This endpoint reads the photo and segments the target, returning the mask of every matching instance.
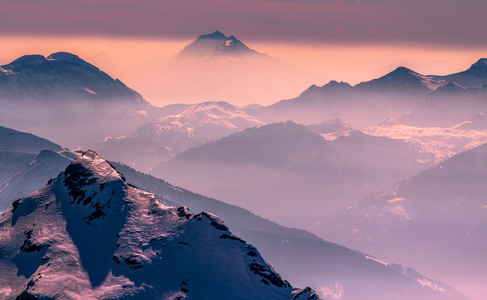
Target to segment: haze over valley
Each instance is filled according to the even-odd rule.
[[[10,35],[0,31],[4,47],[0,54],[0,299],[362,299],[486,300],[487,258],[487,204],[485,182],[487,178],[487,61],[481,28],[461,35],[451,29],[451,39],[444,38],[434,18],[431,27],[425,27],[420,13],[411,15],[395,0],[380,8],[374,1],[334,1],[319,3],[252,3],[242,11],[255,9],[253,19],[228,11],[228,20],[214,4],[195,4],[188,12],[175,3],[130,5],[130,1],[110,12],[98,4],[79,4],[79,14],[99,27],[96,32],[74,18],[66,30],[74,36],[46,27],[51,21],[43,17],[36,30],[16,28]],[[158,13],[167,21],[161,7],[180,13],[162,26],[163,38],[141,19],[141,11]],[[133,16],[132,27],[114,22],[125,32],[103,26],[83,9],[93,7],[93,16]],[[454,20],[453,0],[448,0],[436,13]],[[401,21],[408,16],[425,29],[418,32]],[[193,13],[211,13],[226,25],[210,27],[214,20]],[[18,22],[19,6],[9,1],[5,6]],[[469,15],[474,16],[486,6],[470,4]],[[398,26],[388,29],[389,14],[395,15]],[[318,12],[329,14],[333,22],[315,18]],[[206,20],[195,30],[193,20]],[[59,6],[59,12],[70,11],[67,4]],[[425,16],[431,16],[430,6],[424,5]],[[278,17],[269,14],[269,7],[275,7]],[[313,35],[312,28],[329,28]],[[147,13],[146,20],[162,25]],[[368,19],[374,8],[377,19]],[[279,19],[286,11],[289,21]],[[295,24],[294,30],[281,24]],[[232,0],[227,5],[240,7]]]

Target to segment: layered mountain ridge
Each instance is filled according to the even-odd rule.
[[[379,189],[387,187],[431,165],[434,160],[432,155],[423,152],[404,142],[381,137],[374,137],[355,130],[344,130],[343,135],[329,141],[324,138],[334,134],[328,130],[341,131],[342,127],[336,123],[311,127],[315,131],[325,130],[323,136],[304,126],[289,121],[244,130],[212,142],[185,151],[174,158],[158,165],[150,173],[191,190],[237,205],[242,206],[263,216],[289,226],[312,229],[313,224],[329,217],[326,213],[331,213],[339,207],[346,207]],[[300,199],[306,199],[307,206],[299,206]],[[295,207],[291,212],[288,207]],[[331,198],[335,201],[324,201]]]
[[[485,267],[487,262],[483,254],[487,246],[484,237],[487,227],[486,219],[487,211],[487,203],[484,196],[487,191],[484,181],[486,177],[487,143],[456,155],[390,188],[365,198],[361,203],[337,215],[332,222],[323,225],[328,237],[347,245],[390,257],[397,255],[417,265],[421,265],[432,273],[448,282],[457,282],[460,288],[481,300],[480,295],[485,295],[485,289],[478,279],[486,276]],[[422,254],[408,252],[409,245],[422,245]]]
[[[197,212],[204,211],[215,212],[226,219],[232,231],[258,247],[282,275],[301,285],[312,285],[325,297],[344,295],[351,297],[365,294],[371,299],[400,296],[413,295],[417,299],[423,297],[430,298],[447,299],[456,293],[447,286],[418,274],[410,268],[400,268],[395,265],[378,261],[374,258],[329,242],[324,241],[308,232],[284,227],[259,217],[246,210],[172,186],[159,179],[139,173],[132,169],[119,164],[113,164],[117,170],[122,171],[126,180],[158,195],[161,203],[172,206],[184,205]],[[12,177],[0,187],[0,203],[8,204],[43,186],[48,179],[54,177],[68,166],[72,159],[76,159],[81,154],[64,150],[58,153],[48,150],[40,152],[30,164],[26,161],[24,169],[17,173],[10,172]],[[297,139],[306,128],[295,125],[293,131]],[[445,291],[438,293],[433,292],[428,288],[421,287],[426,283]],[[294,256],[296,252],[306,253],[306,258]],[[314,137],[318,141],[322,140],[318,137]],[[366,273],[367,280],[363,281]]]
[[[282,100],[269,106],[257,109],[247,109],[248,113],[267,123],[279,122],[288,120],[307,125],[322,122],[327,119],[339,118],[359,129],[374,126],[387,120],[415,109],[419,106],[427,104],[436,105],[443,111],[448,111],[456,109],[455,105],[461,103],[468,107],[477,106],[485,100],[487,82],[485,66],[487,59],[482,58],[472,65],[468,70],[448,75],[424,75],[404,67],[399,67],[384,76],[352,86],[344,82],[331,81],[323,86],[312,85],[295,98]],[[466,119],[470,116],[463,113],[462,117]],[[437,115],[434,120],[438,120]]]
[[[192,147],[198,146],[250,127],[262,126],[264,123],[246,113],[241,109],[228,103],[220,101],[221,102],[207,102],[188,106],[185,110],[177,114],[162,117],[153,123],[148,123],[138,128],[135,132],[128,136],[106,138],[102,144],[97,147],[97,151],[113,160],[120,161],[133,166],[142,171],[146,171],[151,169],[161,162],[171,158],[180,153]]]

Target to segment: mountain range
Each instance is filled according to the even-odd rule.
[[[402,141],[367,135],[356,130],[328,142],[320,134],[312,132],[309,128],[289,121],[247,129],[201,146],[190,149],[170,160],[155,167],[151,174],[192,190],[233,204],[242,206],[263,216],[289,226],[304,228],[310,228],[316,223],[328,218],[335,210],[349,206],[373,192],[389,186],[433,165],[434,157]],[[306,199],[306,206],[301,206],[302,199]],[[295,207],[291,212],[288,207]]]
[[[110,178],[114,176],[125,182],[129,182],[159,195],[161,204],[172,206],[185,205],[193,211],[209,211],[216,212],[226,220],[233,232],[257,245],[267,259],[288,278],[300,283],[308,281],[319,289],[321,295],[328,297],[344,295],[351,298],[366,295],[372,299],[387,297],[406,299],[413,297],[417,299],[456,299],[463,297],[448,286],[424,277],[412,269],[382,262],[374,258],[323,240],[305,231],[283,227],[257,216],[246,210],[175,187],[159,179],[137,172],[129,167],[118,164],[109,165],[93,152],[88,152],[81,156],[77,153],[64,151],[60,154],[44,149],[32,163],[26,165],[25,171],[13,175],[10,185],[17,194],[11,195],[12,199],[24,198],[25,191],[22,186],[42,186],[41,179],[48,181],[46,177],[48,172],[35,172],[35,170],[52,170],[50,174],[56,174],[65,169],[56,180],[49,180],[48,186],[26,198],[16,201],[13,205],[12,217],[17,212],[29,207],[30,198],[51,200],[45,194],[45,190],[54,185],[67,173],[76,171],[84,174],[77,182],[76,194],[85,200],[76,199],[81,205],[74,211],[82,213],[87,209],[94,211],[84,221],[103,222],[106,213],[113,205],[110,201],[101,205],[97,201],[108,201],[100,197],[111,183]],[[25,247],[13,261],[21,267],[23,258],[29,260],[30,267],[29,274],[38,262],[30,260],[43,250],[29,252],[31,248],[42,247],[31,240],[32,232],[27,229]],[[46,283],[35,284],[37,280],[30,280],[25,291],[24,296],[45,285],[43,291],[50,290],[45,287]],[[44,266],[49,256],[47,252],[36,258],[41,262],[39,268],[43,268],[43,274],[56,272]],[[129,268],[137,269],[141,267],[130,260],[123,260]],[[34,212],[27,212],[29,218],[45,218],[46,212],[40,216]],[[96,270],[96,274],[88,274],[91,281],[101,271],[92,266]],[[10,287],[0,291],[10,295],[14,292]],[[61,189],[74,190],[65,181]],[[306,259],[294,253],[307,252]],[[99,260],[97,265],[107,266],[107,262]],[[49,243],[59,243],[54,237],[49,239]],[[77,244],[80,253],[87,250],[80,250],[86,246]],[[124,173],[124,177],[114,170],[113,166]],[[97,287],[97,293],[103,293],[104,288]],[[57,189],[56,199],[64,197],[64,191],[60,197]],[[0,189],[0,197],[4,198],[5,191]],[[81,265],[87,264],[86,259],[81,258]],[[64,292],[61,288],[57,297],[61,297]],[[117,296],[123,298],[123,291],[120,292]],[[37,281],[43,275],[38,273]],[[23,218],[24,213],[20,213],[19,218]],[[46,210],[38,204],[42,211]],[[188,286],[180,286],[186,290]],[[75,175],[68,175],[69,179]],[[76,161],[70,162],[78,157]]]
[[[162,117],[154,123],[148,123],[141,126],[132,135],[111,138],[107,138],[101,145],[97,147],[97,151],[113,160],[123,162],[143,171],[147,171],[159,164],[190,148],[204,144],[244,129],[264,125],[264,123],[246,114],[242,109],[225,102],[207,102],[188,106],[184,111]]]
[[[288,120],[307,125],[322,122],[328,119],[339,118],[356,128],[361,129],[379,124],[389,119],[408,112],[420,105],[435,105],[439,107],[439,111],[456,109],[459,103],[467,107],[457,113],[464,119],[470,116],[460,113],[468,108],[472,111],[472,106],[477,108],[481,105],[485,111],[485,103],[481,103],[487,92],[487,59],[483,58],[475,63],[466,71],[444,76],[432,75],[423,75],[404,67],[399,67],[393,71],[379,78],[360,83],[354,86],[341,82],[332,81],[320,87],[313,85],[296,98],[280,101],[272,105],[261,108],[247,110],[248,113],[267,123],[280,122]],[[439,117],[437,112],[437,116],[432,120],[447,119],[446,115]]]
[[[333,81],[322,87],[312,86],[295,99],[284,100],[267,107],[255,106],[240,108],[221,101],[154,107],[139,94],[75,55],[58,52],[50,56],[25,56],[0,68],[0,115],[3,125],[49,138],[56,143],[4,127],[0,128],[0,201],[5,207],[20,198],[2,218],[3,230],[0,236],[0,266],[13,280],[6,289],[0,283],[0,293],[7,295],[67,297],[62,290],[51,290],[45,283],[52,279],[64,285],[58,272],[62,256],[69,257],[71,278],[89,291],[86,297],[97,297],[112,290],[120,298],[132,296],[155,297],[149,286],[159,290],[169,289],[167,296],[197,298],[205,293],[198,274],[190,290],[188,281],[164,284],[154,278],[151,267],[160,263],[161,245],[138,246],[134,215],[142,216],[155,224],[157,216],[146,216],[148,202],[169,206],[187,205],[196,215],[179,208],[156,209],[157,213],[173,215],[182,210],[190,217],[178,216],[162,226],[184,227],[185,232],[167,232],[166,239],[194,238],[187,226],[205,210],[217,213],[239,237],[228,234],[230,240],[245,248],[242,238],[256,246],[276,269],[261,261],[251,269],[245,253],[210,235],[211,227],[196,227],[194,235],[204,237],[224,252],[246,257],[238,268],[245,278],[265,274],[282,281],[283,285],[277,287],[250,279],[249,284],[290,299],[300,293],[282,279],[278,273],[300,286],[310,286],[325,297],[377,298],[434,299],[458,299],[463,297],[448,286],[406,268],[327,242],[308,232],[283,227],[254,215],[246,210],[189,192],[120,164],[107,164],[93,152],[80,153],[67,150],[56,144],[84,150],[96,144],[100,153],[190,189],[248,209],[285,225],[305,228],[328,239],[391,261],[419,268],[428,274],[459,287],[470,296],[481,299],[485,293],[480,280],[485,277],[483,252],[487,247],[482,239],[485,230],[483,194],[484,146],[469,150],[486,142],[485,104],[487,59],[478,60],[468,70],[445,76],[425,75],[401,67],[382,77],[355,86]],[[173,59],[182,72],[200,68],[206,73],[196,78],[174,73],[195,82],[213,75],[203,66],[217,64],[227,79],[234,79],[228,71],[240,63],[252,67],[252,81],[263,75],[249,57],[265,61],[261,67],[278,62],[249,48],[235,38],[217,32],[200,37]],[[112,213],[109,193],[98,182],[108,181],[108,187],[121,187],[114,202],[127,204],[121,215]],[[83,239],[91,225],[101,230],[94,240],[113,243],[100,249]],[[71,161],[77,159],[81,181],[71,185],[67,183]],[[108,255],[115,240],[124,244],[118,262]],[[233,283],[210,292],[216,297],[226,289],[239,289]],[[57,269],[49,267],[51,254],[43,251],[54,251]],[[113,235],[112,228],[120,225],[126,237]],[[158,195],[158,200],[132,186],[128,182]],[[204,260],[192,257],[187,264],[200,265]],[[53,235],[38,231],[53,224]],[[209,223],[221,224],[218,218],[208,213]],[[99,162],[108,173],[89,167]],[[184,251],[180,242],[170,255]],[[302,289],[303,295],[314,296],[312,289]],[[120,170],[130,179],[125,181],[113,166]],[[219,253],[227,262],[236,259]],[[105,216],[111,225],[103,224]],[[116,290],[125,284],[127,290]],[[126,192],[130,199],[120,196]]]
[[[393,118],[379,125],[364,129],[363,132],[374,136],[381,136],[403,141],[416,147],[425,153],[429,153],[434,156],[434,161],[439,162],[448,158],[454,155],[481,145],[487,142],[487,135],[486,118],[485,113],[477,113],[466,119],[453,125],[449,125],[453,123],[451,119],[444,127],[423,125],[423,127],[405,124],[410,123],[412,118],[418,120],[418,114],[413,112]],[[421,114],[424,117],[428,115],[432,116],[434,113],[427,114],[431,111],[425,109]]]

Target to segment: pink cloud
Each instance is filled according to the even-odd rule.
[[[247,39],[294,42],[341,43],[402,43],[487,46],[487,19],[485,15],[487,8],[487,1],[442,0],[421,1],[417,0],[404,1],[400,0],[311,0],[307,1],[287,0],[212,0],[208,1],[188,0],[171,1],[137,0],[116,1],[43,0],[34,1],[20,0],[5,0],[0,3],[0,35],[103,36],[181,38],[191,38],[217,29]]]

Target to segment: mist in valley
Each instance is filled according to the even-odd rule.
[[[60,275],[44,261],[56,261],[64,250],[83,267],[73,269],[81,285],[91,292],[90,297],[103,298],[114,288],[119,298],[148,297],[214,297],[241,290],[242,282],[200,281],[198,270],[208,256],[210,274],[225,274],[229,278],[249,278],[254,290],[285,299],[299,293],[308,299],[481,299],[485,298],[487,209],[485,197],[487,124],[487,59],[481,58],[466,69],[449,75],[425,75],[400,66],[377,78],[354,85],[334,80],[319,87],[303,76],[298,83],[295,67],[252,49],[233,36],[216,31],[202,35],[163,63],[164,71],[146,83],[146,89],[175,100],[171,105],[160,105],[75,54],[60,52],[49,56],[27,55],[0,67],[0,210],[4,212],[0,220],[0,272],[15,278],[0,280],[0,297],[32,296],[61,298],[71,292],[69,285],[58,289],[43,274]],[[187,268],[167,284],[153,279],[160,275],[153,265],[165,270],[179,270],[158,255],[165,252]],[[287,94],[267,105],[259,100],[281,95],[274,91],[285,85],[304,85],[301,94]],[[109,243],[100,245],[100,255],[91,253],[84,234],[94,234],[93,228],[104,228],[95,239]],[[149,235],[150,222],[178,228],[167,232],[157,226],[157,236]],[[39,227],[57,224],[58,236],[49,236]],[[242,263],[232,271],[218,266],[219,257],[227,264]],[[193,243],[210,252],[191,256]],[[202,242],[197,233],[208,237],[208,243]],[[98,270],[105,277],[93,279]],[[214,293],[205,291],[204,286],[211,286]],[[256,105],[240,105],[245,100]],[[78,297],[87,296],[77,289]],[[143,292],[142,285],[152,286]]]

